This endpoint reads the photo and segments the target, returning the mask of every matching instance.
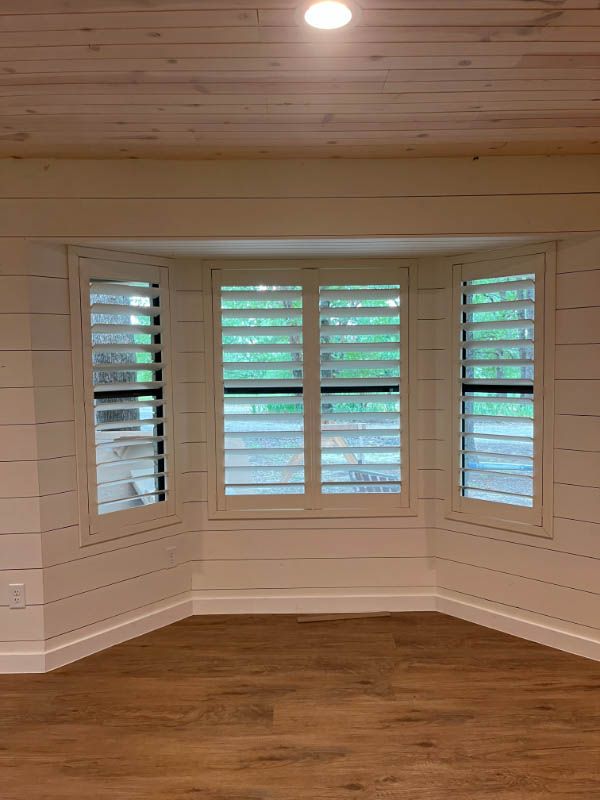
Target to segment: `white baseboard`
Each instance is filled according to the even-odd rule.
[[[13,652],[0,652],[0,673],[37,673],[49,671],[193,615],[346,613],[436,611],[573,654],[600,661],[600,638],[593,638],[550,619],[545,623],[527,616],[527,612],[510,611],[452,592],[423,588],[411,590],[371,589],[352,592],[345,590],[318,590],[313,591],[273,590],[193,591],[121,616],[92,630],[86,629],[61,637],[55,644],[49,643],[44,649],[41,643],[26,643]]]
[[[350,593],[346,590],[323,590],[313,591],[281,590],[192,591],[194,615],[249,614],[277,614],[348,613],[430,611],[435,611],[435,597],[433,588],[410,590],[396,590],[386,589],[360,590]]]
[[[16,648],[0,652],[0,675],[5,674],[23,674],[44,673],[46,670],[43,642],[33,642],[28,644],[27,649]],[[3,643],[4,647],[10,648],[12,643]]]
[[[547,622],[540,622],[538,614],[534,620],[526,611],[502,609],[496,605],[473,599],[458,593],[441,590],[436,593],[436,611],[508,634],[572,654],[595,660],[600,662],[600,631],[595,638],[573,628],[580,628],[549,618]]]
[[[57,644],[49,643],[32,643],[32,649],[13,652],[0,653],[0,674],[33,673],[48,672],[136,637],[171,624],[193,614],[191,597],[187,593],[174,600],[173,598],[121,615],[117,618],[94,627],[93,633],[86,629],[61,636]]]

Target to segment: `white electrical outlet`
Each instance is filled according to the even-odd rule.
[[[13,609],[26,608],[25,584],[20,583],[18,584],[9,584],[9,608]]]
[[[177,563],[176,558],[176,546],[173,546],[165,548],[167,557],[167,567],[170,568],[175,567]]]

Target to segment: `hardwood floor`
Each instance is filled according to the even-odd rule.
[[[200,798],[204,800],[328,800],[350,798],[369,800],[543,800],[593,800],[600,797],[600,665],[441,615],[418,613],[387,617],[299,625],[294,617],[193,617],[44,676],[0,676],[0,797],[4,800],[118,800]]]

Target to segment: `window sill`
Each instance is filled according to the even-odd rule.
[[[175,514],[164,516],[134,524],[122,525],[93,533],[88,529],[82,528],[80,538],[81,547],[84,547],[105,542],[124,539],[130,536],[153,532],[166,528],[170,528],[182,524],[182,518]]]
[[[509,520],[485,515],[449,510],[444,513],[444,519],[462,523],[503,530],[540,538],[553,539],[553,534],[551,526],[549,526]]]
[[[280,519],[285,520],[348,518],[383,518],[406,517],[418,517],[418,510],[408,507],[397,507],[399,508],[373,509],[362,508],[358,509],[333,509],[310,510],[246,509],[224,510],[209,509],[208,520]]]

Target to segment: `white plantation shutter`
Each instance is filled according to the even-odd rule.
[[[402,476],[401,420],[406,409],[402,402],[401,354],[406,342],[407,317],[402,298],[406,296],[407,271],[403,269],[308,268],[251,269],[234,267],[213,270],[213,308],[217,329],[215,337],[216,484],[217,510],[256,509],[325,510],[329,508],[406,505]]]
[[[303,365],[303,286],[293,280],[274,281],[269,275],[250,284],[242,280],[234,285],[222,284],[218,293],[218,314],[220,322],[219,367],[222,398],[222,456],[223,492],[230,506],[236,504],[235,499],[249,495],[262,498],[262,505],[274,504],[295,505],[295,499],[305,493]]]
[[[469,503],[513,507],[508,514],[516,519],[528,520],[539,505],[540,451],[538,409],[541,398],[541,351],[538,333],[538,273],[534,263],[508,266],[504,275],[498,268],[490,274],[489,265],[479,277],[475,267],[460,276],[458,287],[460,323],[459,388],[459,430],[458,477],[460,496],[466,509]]]
[[[82,343],[81,353],[83,385],[85,399],[83,419],[86,439],[88,500],[84,515],[90,536],[106,538],[127,534],[130,526],[143,525],[173,512],[171,480],[172,460],[171,456],[172,434],[169,377],[170,373],[168,330],[168,274],[166,268],[137,263],[117,262],[80,258],[78,262]]]
[[[321,490],[324,494],[401,493],[400,402],[401,284],[373,284],[362,285],[321,285],[319,291],[320,335],[321,437]]]
[[[164,501],[167,492],[164,424],[163,379],[164,359],[161,344],[161,291],[158,286],[134,281],[110,282],[92,278],[89,283],[91,334],[92,377],[94,400],[97,500],[99,515],[111,512]]]

